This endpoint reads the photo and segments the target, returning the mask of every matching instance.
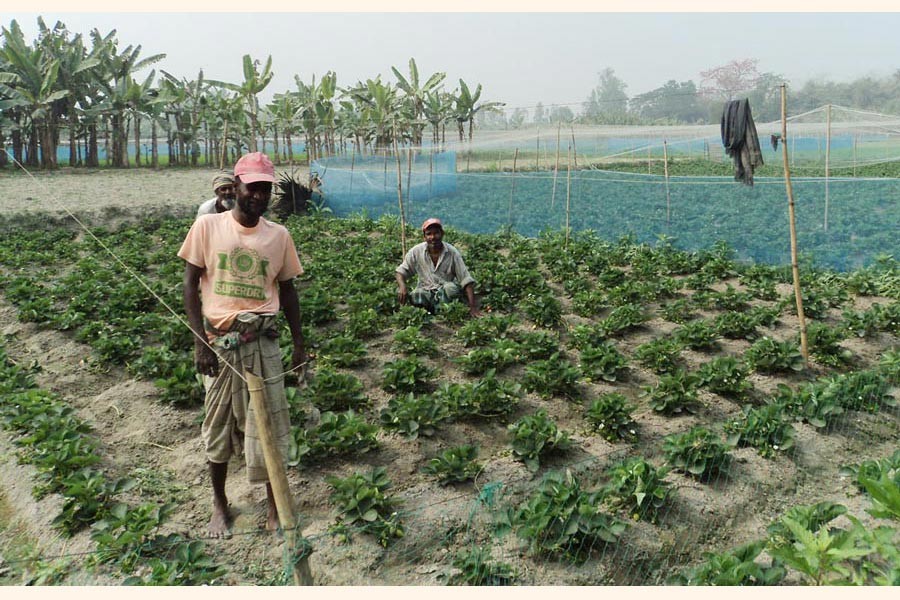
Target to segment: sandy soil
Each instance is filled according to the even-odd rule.
[[[675,568],[698,561],[702,550],[726,550],[746,540],[764,536],[766,526],[788,507],[827,499],[847,505],[850,513],[870,523],[868,502],[838,470],[845,464],[887,456],[895,450],[900,423],[897,411],[875,414],[851,413],[826,434],[802,424],[797,425],[797,448],[789,455],[764,460],[750,447],[734,451],[735,463],[724,478],[704,484],[674,472],[666,476],[677,492],[658,526],[636,522],[616,546],[604,549],[583,565],[526,556],[513,536],[494,540],[488,527],[491,511],[522,497],[538,481],[509,453],[507,442],[494,423],[462,422],[443,428],[433,437],[408,440],[381,432],[379,451],[349,460],[329,460],[305,470],[288,472],[291,489],[303,520],[304,532],[316,545],[310,563],[317,583],[327,585],[415,584],[440,586],[451,572],[454,552],[481,542],[492,545],[494,556],[516,566],[523,584],[660,584]],[[17,321],[15,309],[0,300],[0,332],[10,357],[26,365],[35,359],[44,368],[37,378],[41,387],[62,395],[94,429],[102,443],[103,467],[112,473],[141,477],[145,484],[129,496],[133,501],[175,500],[178,505],[165,530],[203,540],[210,512],[211,494],[203,459],[197,411],[172,408],[157,401],[158,391],[151,382],[134,380],[122,369],[101,370],[90,359],[90,350],[64,334]],[[63,217],[62,202],[95,224],[139,217],[145,211],[188,213],[210,195],[211,170],[61,172],[49,174],[0,174],[0,216],[24,212]],[[573,450],[549,461],[549,466],[596,474],[617,459],[658,443],[664,436],[702,422],[720,421],[740,410],[739,404],[703,391],[704,408],[699,414],[669,419],[652,413],[644,404],[636,413],[640,437],[639,445],[611,444],[585,431],[581,405],[600,394],[617,389],[638,400],[642,386],[656,381],[652,373],[635,366],[624,384],[584,384],[582,404],[527,395],[515,418],[543,407],[574,440]],[[377,465],[388,465],[396,496],[402,499],[406,536],[385,550],[367,535],[357,535],[346,545],[326,533],[335,518],[326,476],[347,474]],[[228,568],[225,584],[273,583],[282,575],[284,544],[259,528],[264,518],[264,489],[248,485],[239,459],[232,462],[227,490],[236,515],[234,539],[206,542],[215,560]],[[0,484],[7,528],[0,536],[0,550],[16,535],[24,535],[43,555],[54,556],[91,550],[87,531],[65,541],[48,526],[61,505],[58,496],[36,501],[31,496],[31,469],[16,463],[8,433],[0,431]],[[474,484],[442,487],[419,471],[426,460],[442,449],[463,443],[479,444],[485,469]],[[392,359],[389,334],[369,341],[369,362],[352,372],[363,381],[376,413],[389,400],[378,384],[383,363]],[[882,334],[872,340],[847,342],[862,368],[872,365],[884,349],[898,344],[897,338]],[[619,344],[624,353],[675,326],[658,318]],[[119,582],[118,575],[84,574],[75,567],[64,581],[75,584]],[[795,319],[784,315],[781,326],[764,332],[783,340],[794,333]],[[759,393],[772,391],[782,378],[754,374],[752,380]],[[685,351],[686,363],[694,370],[713,355]],[[720,352],[741,353],[750,345],[744,341],[725,341]],[[452,346],[452,329],[434,324],[433,335]],[[433,366],[447,366],[447,358],[428,359]],[[521,365],[508,372],[513,379],[522,376]],[[571,327],[579,317],[566,315]],[[873,299],[857,299],[859,307]]]

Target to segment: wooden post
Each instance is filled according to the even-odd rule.
[[[397,145],[396,135],[392,135],[394,148],[397,164],[397,187],[399,211],[400,215],[401,241],[402,254],[405,256],[407,250],[406,245],[406,233],[405,231],[406,223],[402,192],[402,170],[399,153]]]
[[[825,199],[824,222],[824,231],[828,232],[829,187],[830,165],[831,130],[831,104],[828,104],[826,108],[826,143],[825,166]]]
[[[411,176],[412,154],[412,147],[407,148],[407,164],[408,169],[407,172],[407,179],[406,200],[407,198],[406,208],[407,212],[412,210],[411,192]]]
[[[298,536],[290,490],[281,455],[277,448],[273,437],[270,419],[266,407],[264,380],[245,369],[244,376],[247,382],[250,401],[253,408],[260,441],[263,451],[270,484],[274,498],[287,549],[294,552],[296,540]],[[293,565],[293,577],[295,585],[314,585],[307,556],[291,557]]]
[[[551,199],[551,211],[554,207],[557,181],[559,165],[560,153],[560,139],[561,119],[558,123],[557,140],[556,157],[556,161],[554,170],[553,185]]]
[[[663,143],[665,188],[666,194],[667,222],[667,229],[670,225],[670,201],[669,178],[668,164],[667,147],[667,142],[665,139]]]
[[[649,136],[647,141],[648,151],[647,158],[648,162],[648,175],[652,175],[652,140]]]
[[[351,161],[350,176],[348,196],[352,199],[352,191],[354,174],[355,160],[356,149],[354,147],[351,154]]]
[[[801,292],[798,259],[798,252],[795,219],[795,206],[791,182],[787,146],[786,144],[782,144],[783,152],[783,163],[787,196],[788,195],[790,240],[791,246],[791,259],[795,299],[800,329],[801,353],[809,367],[809,358],[806,325]],[[781,83],[782,136],[782,142],[786,139],[787,132],[786,111],[786,85]]]
[[[536,159],[535,170],[538,171],[540,170],[540,129],[537,130],[536,149]]]
[[[859,135],[858,133],[854,135],[853,156],[853,177],[857,177],[857,166],[858,154],[857,156],[858,148],[858,141]]]
[[[518,147],[515,150],[513,165],[511,189],[509,201],[508,212],[508,226],[511,232],[512,225],[511,214],[512,214],[513,200],[515,191],[516,177],[517,160],[518,154]]]
[[[565,248],[567,250],[570,233],[569,229],[570,227],[570,199],[571,177],[570,161],[571,155],[571,147],[569,147],[567,151],[567,182],[566,205],[566,217]]]
[[[228,123],[227,118],[224,122],[222,149],[222,153],[220,161],[219,169],[222,170],[224,169],[224,163],[226,158],[227,152],[227,135]]]

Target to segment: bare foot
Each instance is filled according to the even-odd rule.
[[[214,538],[230,539],[232,535],[230,528],[230,515],[227,506],[214,501],[212,516],[209,525],[209,535]]]

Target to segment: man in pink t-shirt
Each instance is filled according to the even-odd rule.
[[[266,483],[268,505],[267,527],[273,531],[278,528],[278,516],[242,372],[247,369],[265,380],[266,409],[269,415],[276,444],[284,457],[290,437],[290,425],[283,385],[283,369],[274,320],[279,309],[284,311],[293,342],[292,369],[301,368],[307,360],[301,326],[300,309],[293,278],[304,273],[294,243],[286,228],[261,217],[268,207],[274,180],[274,166],[265,154],[257,152],[244,155],[234,166],[236,204],[231,211],[197,217],[177,255],[186,261],[184,278],[184,304],[190,325],[195,335],[195,362],[198,372],[206,377],[205,417],[202,428],[213,491],[213,512],[209,527],[213,537],[230,537],[231,522],[225,490],[228,461],[235,454],[244,453],[250,483]]]

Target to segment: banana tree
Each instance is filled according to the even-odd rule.
[[[473,137],[475,116],[481,111],[490,112],[498,112],[501,107],[505,106],[505,103],[493,101],[478,103],[482,92],[482,86],[479,82],[476,87],[475,92],[471,93],[467,84],[460,78],[460,90],[459,94],[456,98],[456,113],[455,117],[458,125],[459,141],[463,141],[465,123],[468,122],[468,140],[470,144]]]
[[[274,74],[271,69],[272,63],[272,58],[270,54],[261,72],[258,68],[260,64],[260,60],[253,60],[248,54],[243,56],[243,70],[244,82],[239,85],[228,82],[210,80],[209,84],[237,92],[244,101],[244,107],[250,122],[250,134],[247,144],[250,152],[257,152],[257,139],[260,133],[259,122],[259,114],[260,108],[257,95],[268,86],[272,79]]]
[[[398,81],[397,87],[405,94],[404,100],[408,103],[412,113],[410,123],[412,128],[411,137],[412,145],[421,146],[422,142],[422,134],[425,124],[423,117],[425,110],[425,104],[430,94],[436,91],[438,87],[446,77],[446,73],[438,72],[430,76],[424,85],[420,85],[418,69],[414,58],[409,59],[409,75],[408,79],[393,66],[391,68]]]
[[[439,90],[436,90],[426,95],[423,107],[426,120],[432,125],[432,141],[435,146],[439,147],[446,142],[446,123],[453,119],[454,115],[454,104],[455,98],[453,94]]]

